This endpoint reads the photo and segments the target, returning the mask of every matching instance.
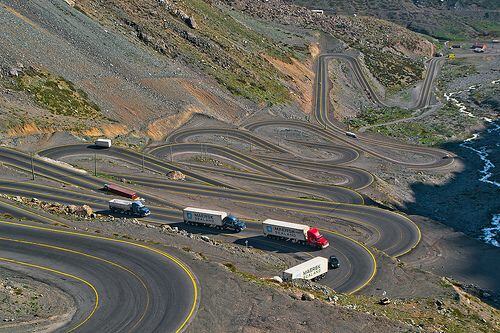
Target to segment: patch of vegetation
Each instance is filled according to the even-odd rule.
[[[380,124],[404,118],[410,117],[412,113],[410,110],[397,107],[385,107],[379,109],[369,108],[362,111],[360,115],[355,118],[348,119],[347,123],[350,127],[354,129],[358,129],[364,126]]]
[[[283,83],[285,78],[259,54],[263,53],[289,63],[290,57],[295,53],[284,45],[277,45],[262,35],[250,30],[229,15],[201,0],[190,0],[185,3],[193,12],[196,19],[204,27],[199,31],[201,35],[216,43],[213,52],[209,49],[204,49],[195,44],[191,43],[193,56],[204,60],[197,64],[202,66],[204,70],[208,72],[222,85],[234,94],[247,98],[256,102],[266,102],[270,104],[283,104],[291,99],[289,91]],[[222,63],[218,58],[222,55],[217,52],[219,48],[223,52],[227,64]]]
[[[370,129],[370,131],[379,133],[388,136],[408,141],[408,142],[431,146],[436,146],[448,141],[463,140],[468,137],[469,129],[474,126],[479,124],[478,118],[472,118],[458,111],[458,108],[454,105],[449,103],[444,106],[434,115],[428,116],[424,120],[417,122],[404,122],[391,125],[380,126]]]
[[[20,91],[24,91],[33,97],[37,104],[55,114],[60,115],[70,116],[83,119],[103,119],[100,108],[90,100],[85,92],[77,88],[70,82],[59,76],[53,75],[46,71],[42,70],[28,69],[21,75],[16,78],[11,88]]]
[[[155,2],[136,2],[129,0],[111,0],[105,2],[83,1],[78,4],[89,14],[104,22],[110,22],[110,18],[123,23],[127,28],[127,34],[132,29],[143,43],[162,54],[172,58],[176,58],[197,68],[214,78],[222,86],[234,94],[258,103],[264,103],[270,105],[288,103],[292,98],[287,83],[289,79],[265,59],[265,55],[290,63],[290,57],[298,57],[293,49],[283,43],[274,41],[244,25],[211,2],[200,0],[175,1],[173,6],[183,11],[195,20],[197,28],[193,29],[163,6]]]
[[[371,73],[378,79],[378,81],[390,90],[396,91],[415,83],[419,81],[423,78],[424,71],[424,67],[420,61],[415,60],[401,56],[397,56],[389,52],[382,52],[374,48],[370,48],[359,44],[354,46],[361,51],[365,55],[364,60]]]
[[[499,21],[491,20],[479,20],[475,21],[472,21],[470,24],[475,30],[485,32],[493,36],[500,36],[500,23]]]
[[[467,62],[467,59],[456,59],[454,60],[446,61],[443,67],[442,67],[440,75],[438,81],[438,87],[442,90],[444,90],[445,85],[454,79],[466,77],[474,74],[478,74],[478,72],[475,65]]]
[[[374,313],[395,320],[419,326],[430,331],[437,331],[450,333],[483,332],[497,332],[492,323],[485,321],[475,313],[471,313],[471,309],[469,309],[457,300],[448,299],[442,301],[441,311],[433,299],[424,299],[394,300],[391,304],[385,305],[380,305],[377,298],[368,296],[355,295],[338,295],[338,304],[363,312]],[[464,315],[463,311],[467,311],[467,315]],[[498,311],[494,315],[498,317]]]

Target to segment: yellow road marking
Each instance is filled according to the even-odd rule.
[[[8,241],[30,245],[38,246],[60,251],[66,252],[79,255],[99,261],[101,261],[113,266],[117,267],[125,271],[133,276],[141,283],[143,287],[146,291],[146,306],[138,321],[134,324],[133,328],[137,326],[144,318],[150,303],[150,296],[149,289],[144,281],[135,273],[129,269],[119,264],[112,261],[82,252],[70,249],[52,245],[48,244],[29,241],[17,239],[8,238],[0,236],[0,240]]]
[[[12,222],[0,221],[0,223],[10,225],[44,231],[60,234],[63,234],[102,240],[117,243],[126,244],[156,253],[168,259],[179,267],[188,275],[193,287],[193,303],[188,315],[176,331],[179,332],[184,329],[184,328],[190,320],[196,310],[198,303],[198,295],[199,293],[197,280],[195,276],[187,266],[181,261],[175,257],[161,250],[141,244],[125,240],[108,238],[103,236],[92,235],[71,231],[62,230],[39,226],[29,225]]]

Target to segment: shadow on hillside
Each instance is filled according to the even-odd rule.
[[[483,288],[490,289],[496,293],[500,293],[500,248],[486,244],[478,239],[482,236],[482,229],[490,225],[493,214],[500,214],[500,190],[495,185],[482,182],[478,180],[483,176],[480,172],[485,164],[475,152],[462,146],[460,141],[443,145],[442,148],[454,153],[464,163],[464,170],[455,173],[453,179],[441,186],[418,183],[411,185],[415,198],[415,202],[408,202],[400,209],[410,214],[419,215],[430,218],[463,233],[468,236],[457,235],[454,239],[458,242],[453,244],[463,256],[463,261],[455,264],[449,275],[458,279],[472,282]],[[490,180],[499,179],[500,171],[500,152],[498,146],[498,132],[484,130],[480,138],[468,144],[477,150],[487,146],[488,157],[497,167],[489,171],[493,173]]]

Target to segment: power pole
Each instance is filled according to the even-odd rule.
[[[35,180],[34,164],[34,153],[31,153],[31,168],[32,176],[32,180]]]
[[[145,165],[144,158],[144,151],[142,151],[142,172],[144,172],[144,167],[145,169],[144,163]]]
[[[94,176],[97,177],[97,159],[96,155],[97,155],[95,152],[94,157]]]

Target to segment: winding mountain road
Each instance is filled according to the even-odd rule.
[[[77,311],[68,323],[57,330],[63,332],[124,332],[135,331],[139,332],[180,331],[185,327],[195,313],[198,302],[198,287],[196,279],[188,267],[176,258],[162,251],[139,244],[45,226],[23,223],[0,221],[0,263],[6,263],[10,266],[18,266],[30,271],[36,276],[39,271],[49,274],[56,284],[63,279],[62,287],[73,297],[77,304]]]
[[[320,227],[332,245],[318,252],[296,244],[288,244],[263,237],[259,220],[247,221],[249,227],[240,234],[217,232],[216,236],[237,244],[247,241],[249,245],[263,250],[291,254],[306,259],[317,255],[328,256],[334,253],[342,262],[341,267],[321,282],[340,292],[353,293],[365,287],[377,274],[377,264],[371,247],[394,257],[407,253],[419,244],[421,236],[418,226],[403,214],[365,205],[364,197],[356,191],[369,187],[375,178],[367,171],[347,165],[364,153],[397,164],[416,169],[434,169],[448,167],[453,161],[444,150],[406,145],[392,141],[361,136],[349,138],[342,127],[333,118],[328,100],[329,84],[327,66],[329,59],[338,58],[348,62],[361,86],[376,104],[385,105],[370,85],[356,59],[345,54],[328,54],[319,56],[315,86],[315,123],[295,120],[271,119],[245,123],[241,128],[182,128],[171,134],[166,143],[138,152],[123,148],[97,149],[94,145],[78,144],[54,147],[37,152],[39,156],[56,160],[74,156],[104,156],[155,172],[157,176],[113,174],[109,176],[128,178],[140,187],[137,193],[148,201],[152,214],[143,221],[155,224],[172,224],[193,233],[214,234],[212,229],[182,224],[181,205],[158,193],[175,193],[230,200],[250,206],[271,208],[326,219]],[[21,216],[46,225],[0,221],[0,262],[30,270],[47,272],[57,279],[64,277],[67,290],[70,294],[79,295],[77,313],[61,330],[120,332],[181,331],[195,314],[200,296],[196,278],[187,266],[170,254],[141,244],[70,231],[55,226],[64,226],[64,221],[0,200],[0,210],[14,216]],[[96,210],[106,212],[109,196],[100,191],[105,180],[8,148],[0,147],[0,162],[25,172],[30,172],[32,164],[37,176],[78,188],[48,186],[34,181],[0,181],[0,192],[69,204],[87,203]],[[316,149],[324,149],[335,153],[330,160],[305,158],[295,151],[269,141],[260,132],[266,128],[291,128],[305,131],[324,140],[327,144],[314,144]],[[173,162],[176,155],[200,153],[224,160],[240,168],[235,170]],[[428,65],[428,73],[414,107],[422,108],[430,105],[433,84],[438,60],[432,59]],[[192,141],[206,136],[226,137],[259,149],[246,152],[211,143]],[[258,192],[252,189],[253,184],[314,195],[318,200]],[[331,173],[335,180],[328,184],[293,173],[294,168]],[[328,223],[354,227],[365,232],[365,239],[355,240],[334,230]],[[171,171],[180,171],[188,177],[186,182],[171,181],[162,176]],[[235,185],[213,178],[214,174],[238,180],[247,185]],[[416,154],[418,160],[405,160],[393,154],[400,151]],[[155,189],[154,195],[147,189]]]

